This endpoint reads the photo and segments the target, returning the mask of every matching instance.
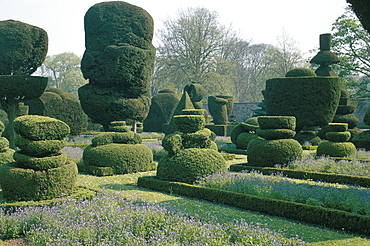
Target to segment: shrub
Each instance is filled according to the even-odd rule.
[[[276,164],[282,164],[287,163],[291,160],[302,156],[303,151],[301,146],[297,140],[291,139],[282,139],[270,140],[258,139],[254,139],[249,142],[247,149],[247,155],[248,165],[253,166],[268,166],[272,167]]]
[[[266,81],[265,99],[266,103],[266,115],[284,116],[283,115],[296,117],[297,127],[295,128],[299,131],[305,126],[324,126],[333,121],[334,116],[338,106],[341,91],[340,87],[341,81],[339,77],[290,77],[286,78],[278,78],[270,79]]]
[[[294,137],[296,133],[295,131],[288,129],[267,129],[261,130],[263,129],[257,129],[256,134],[257,132],[257,135],[267,140],[280,139],[289,139]]]
[[[345,157],[350,155],[356,153],[356,146],[351,142],[330,142],[326,141],[321,143],[318,146],[316,155],[318,156],[327,155],[333,157]]]
[[[14,128],[15,132],[19,134],[23,137],[27,138],[31,140],[61,140],[65,138],[69,134],[70,130],[69,126],[65,123],[59,120],[50,117],[33,115],[26,115],[18,117],[14,120]]]
[[[336,114],[334,117],[333,122],[336,123],[336,122],[341,123],[346,123],[348,124],[348,128],[351,129],[355,127],[356,127],[359,122],[359,121],[358,117],[354,114],[350,114],[342,115]]]
[[[178,115],[174,116],[174,121],[179,131],[186,133],[190,133],[195,132],[199,130],[204,128],[205,124],[205,119],[203,115]]]
[[[240,134],[244,132],[255,132],[259,127],[258,123],[258,119],[257,117],[253,117],[248,119],[244,122],[240,123],[236,126],[235,126],[231,132],[230,136],[231,142],[237,145],[237,139],[239,135]]]
[[[326,133],[326,137],[329,141],[334,142],[348,142],[351,137],[351,133],[348,131],[345,131],[341,132],[328,132]]]
[[[142,138],[137,134],[131,131],[127,132],[109,132],[101,133],[96,136],[92,139],[92,146],[94,147],[113,143],[122,144],[141,144],[142,142]]]
[[[48,37],[46,31],[41,28],[18,21],[10,20],[0,21],[0,43],[2,44],[0,48],[0,75],[31,75],[43,62],[46,56],[48,48]]]
[[[264,130],[269,129],[286,129],[295,130],[296,124],[296,118],[292,116],[260,116],[257,118],[260,129]]]
[[[348,131],[348,124],[344,123],[330,123],[328,124],[329,128],[329,131],[332,132],[343,132]]]
[[[314,77],[316,76],[315,72],[310,69],[301,67],[302,68],[296,68],[292,69],[286,73],[285,77],[298,77],[309,76]]]
[[[38,200],[49,199],[71,194],[77,177],[78,172],[76,164],[72,162],[57,168],[53,168],[46,171],[36,171],[32,169],[27,169],[16,167],[14,162],[3,165],[0,168],[0,180],[4,198],[11,200]]]
[[[115,174],[123,174],[147,171],[151,169],[153,160],[153,155],[151,150],[146,146],[139,144],[121,144],[113,143],[111,144],[101,145],[96,147],[90,146],[86,147],[83,153],[83,161],[84,165],[88,166],[109,167],[113,169]]]
[[[244,149],[246,150],[249,143],[252,139],[256,139],[260,137],[255,133],[243,132],[239,134],[237,138],[236,148],[239,149]]]
[[[48,170],[48,169],[60,167],[66,164],[67,160],[67,156],[65,153],[61,152],[54,154],[50,156],[37,157],[29,156],[25,154],[22,153],[22,151],[18,151],[14,153],[13,157],[16,162],[15,162],[14,166],[24,168],[29,168],[35,170],[35,171]]]
[[[32,156],[37,157],[46,156],[59,151],[65,146],[65,139],[59,140],[40,140],[36,141],[21,137],[22,136],[16,136],[15,141],[15,145],[21,149],[26,153],[30,153]]]
[[[226,162],[220,153],[216,151],[211,149],[206,149],[190,148],[180,150],[176,155],[172,156],[167,156],[163,157],[158,163],[157,172],[157,177],[164,180],[175,181],[189,183],[193,183],[196,179],[212,173],[226,171],[227,166]]]

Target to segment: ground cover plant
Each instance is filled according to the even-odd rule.
[[[229,173],[225,174],[221,173],[213,174],[197,180],[198,185],[252,195],[283,200],[336,209],[355,213],[363,215],[370,215],[370,189],[351,185],[336,184],[306,180],[301,180],[284,177],[280,174],[266,175],[252,171],[253,172]]]

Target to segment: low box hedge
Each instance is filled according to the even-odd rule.
[[[259,171],[264,174],[267,175],[278,172],[282,173],[286,176],[291,178],[319,180],[332,183],[338,183],[351,184],[360,186],[365,187],[370,187],[370,179],[369,177],[338,174],[318,172],[305,171],[301,171],[286,169],[267,167],[248,166],[244,164],[235,164],[230,166],[230,171],[234,171],[238,172],[244,170],[254,170]]]
[[[250,195],[228,191],[177,182],[163,181],[151,176],[139,177],[138,182],[138,186],[166,192],[205,200],[215,202],[240,208],[259,212],[271,215],[278,216],[324,226],[330,228],[348,231],[366,235],[370,235],[370,216],[359,215],[343,211],[316,206],[280,200],[266,198]]]

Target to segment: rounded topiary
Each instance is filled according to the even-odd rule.
[[[328,124],[329,128],[329,131],[332,132],[343,132],[348,131],[348,124],[346,123],[330,123]]]
[[[88,166],[107,167],[111,167],[114,171],[115,174],[124,174],[133,173],[151,170],[152,169],[153,155],[151,149],[146,146],[139,144],[119,144],[114,143],[110,144],[102,145],[96,147],[90,146],[86,147],[83,153],[83,161],[84,165]]]
[[[173,156],[165,156],[158,162],[157,173],[156,175],[158,179],[189,183],[193,183],[197,179],[206,175],[218,172],[222,172],[226,171],[227,167],[226,162],[220,153],[216,151],[211,149],[206,149],[190,148],[188,149],[183,149]]]
[[[301,145],[307,144],[307,143],[311,145],[316,146],[323,141],[322,140],[317,134],[318,134],[318,131],[302,130],[301,131],[297,133],[294,137],[294,139],[298,141]]]
[[[214,141],[216,137],[216,134],[210,130],[206,128],[202,129],[195,132],[189,133],[184,133],[180,136],[182,136],[182,147],[185,148],[211,148],[211,146],[213,146]]]
[[[346,157],[352,154],[355,154],[357,150],[356,151],[356,146],[351,142],[332,142],[326,141],[319,144],[317,150],[316,155],[319,156],[323,156],[340,157]]]
[[[301,68],[295,68],[287,72],[285,76],[288,77],[295,77],[312,76],[312,77],[316,76],[316,73],[313,71],[307,68],[303,68],[303,67]]]
[[[131,131],[131,126],[126,125],[126,121],[114,121],[109,124],[109,131],[114,132],[127,132]]]
[[[35,157],[24,154],[20,151],[18,151],[14,153],[13,157],[15,161],[16,161],[14,165],[18,167],[25,168],[29,168],[35,170],[35,171],[46,170],[53,168],[56,168],[65,165],[67,161],[67,156],[64,152],[60,152],[50,156],[39,157]]]
[[[43,62],[46,56],[48,48],[48,37],[46,31],[41,28],[18,21],[12,20],[7,20],[3,21],[0,21],[0,75],[31,75]]]
[[[243,132],[239,134],[237,138],[236,148],[239,149],[247,149],[247,147],[250,141],[253,139],[259,138],[259,136],[255,133]]]
[[[204,128],[205,124],[205,119],[203,115],[175,115],[173,119],[177,127],[181,132],[188,133],[195,132]]]
[[[50,155],[50,154],[58,152],[65,146],[65,139],[59,140],[42,140],[36,141],[21,137],[22,136],[16,136],[15,141],[15,145],[20,148],[23,152],[28,153],[35,157]]]
[[[366,151],[370,151],[370,131],[364,131],[359,134],[355,135],[352,140],[352,141],[355,145],[357,149],[365,149]]]
[[[331,142],[345,142],[349,141],[351,137],[351,133],[348,131],[344,131],[340,132],[327,132],[326,134],[326,138]]]
[[[257,117],[253,117],[248,119],[244,122],[240,123],[234,127],[232,131],[231,130],[230,138],[233,144],[238,145],[237,139],[240,134],[245,132],[248,133],[254,134],[257,128],[258,130],[259,126],[258,123],[258,119]],[[241,144],[243,144],[242,142]]]
[[[260,129],[264,130],[269,129],[286,129],[295,130],[296,126],[296,118],[293,116],[258,116],[258,121]]]
[[[276,164],[283,164],[287,163],[293,159],[300,158],[303,152],[302,147],[299,142],[293,139],[282,139],[270,140],[258,139],[254,139],[249,142],[247,149],[247,155],[248,165],[253,166],[272,167]]]
[[[105,145],[113,143],[122,144],[141,144],[142,140],[141,136],[131,131],[127,132],[107,132],[101,133],[96,136],[92,139],[92,146],[94,147],[102,145]]]
[[[9,141],[4,137],[0,137],[0,152],[2,152],[2,150],[8,147],[9,147]]]
[[[14,150],[9,148],[9,141],[4,137],[0,137],[0,166],[9,162],[13,162],[14,161],[13,156]],[[1,128],[1,123],[0,126]]]
[[[267,140],[278,139],[289,139],[294,137],[296,133],[296,132],[290,129],[257,129],[256,134],[257,132],[257,135]]]
[[[3,190],[3,197],[9,200],[37,200],[50,199],[71,194],[76,181],[78,172],[76,164],[72,162],[57,168],[53,168],[46,171],[36,171],[32,169],[18,168],[13,161],[0,167],[0,176],[1,186]]]
[[[0,123],[0,137],[1,135],[4,131],[5,130],[5,126],[3,122],[1,120]]]
[[[70,129],[68,125],[62,121],[50,117],[34,115],[26,115],[18,117],[14,120],[14,128],[15,132],[22,136],[31,140],[61,140],[68,136]]]
[[[359,121],[358,117],[354,114],[351,114],[341,115],[338,114],[334,116],[333,122],[336,123],[336,122],[341,123],[346,123],[348,124],[348,128],[351,129],[355,127],[356,127],[359,122]]]

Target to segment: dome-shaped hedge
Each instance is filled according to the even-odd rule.
[[[180,150],[176,155],[170,157],[166,156],[161,159],[158,164],[157,171],[157,178],[164,180],[175,181],[179,182],[192,183],[198,178],[202,177],[206,175],[218,172],[226,171],[227,167],[226,162],[220,153],[214,150],[210,149],[189,148]]]
[[[316,76],[315,72],[307,68],[295,68],[287,72],[285,76],[288,77],[295,77],[312,76]]]

